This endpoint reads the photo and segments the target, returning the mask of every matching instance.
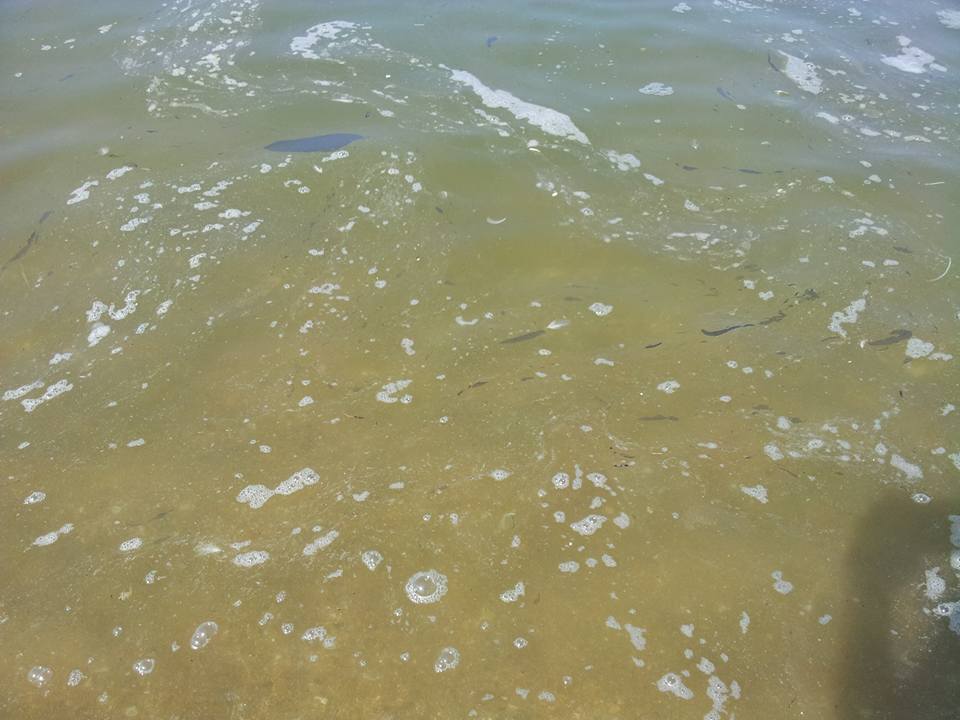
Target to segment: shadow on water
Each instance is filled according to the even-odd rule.
[[[947,720],[960,718],[960,637],[949,630],[946,618],[924,614],[923,608],[931,609],[941,602],[960,600],[957,577],[950,565],[950,515],[960,515],[960,501],[934,501],[924,505],[915,503],[900,490],[891,489],[861,520],[847,557],[848,599],[851,614],[836,707],[839,720]],[[936,602],[925,597],[925,571],[937,566],[948,588]]]

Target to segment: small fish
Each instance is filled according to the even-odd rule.
[[[648,416],[642,416],[638,418],[641,421],[679,421],[679,417],[659,414],[658,415]]]
[[[772,69],[778,73],[782,73],[782,71],[777,67],[773,61],[770,53],[768,51],[767,55],[768,63]]]
[[[717,85],[716,89],[717,93],[722,97],[732,102],[736,102],[734,98],[730,94],[730,93],[723,88]]]
[[[905,329],[893,330],[888,337],[871,341],[867,341],[867,345],[875,347],[889,346],[908,339],[912,337],[912,331]]]
[[[758,175],[763,173],[760,171],[748,168],[738,168],[738,171],[742,173],[749,174],[754,174]]]
[[[516,336],[500,341],[500,344],[510,344],[517,343],[533,339],[542,335],[545,334],[545,330],[536,330]]]
[[[265,146],[266,150],[277,152],[328,152],[337,150],[363,138],[365,136],[351,133],[334,133],[322,135],[278,141]]]
[[[486,47],[489,48],[499,39],[498,36],[491,36],[486,39]]]
[[[709,330],[701,329],[702,333],[707,336],[714,337],[722,335],[735,330],[754,326],[754,323],[746,323],[742,324],[738,324],[715,330]]]

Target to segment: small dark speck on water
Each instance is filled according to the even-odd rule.
[[[486,39],[486,47],[489,48],[498,40],[498,36],[491,36]]]
[[[351,133],[334,133],[322,135],[278,141],[265,146],[266,150],[278,152],[328,152],[337,150],[363,138],[365,136]]]

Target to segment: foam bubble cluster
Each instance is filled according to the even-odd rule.
[[[438,655],[434,665],[435,672],[440,673],[455,669],[459,665],[460,659],[460,653],[455,647],[449,646],[442,649]]]
[[[428,570],[417,572],[409,578],[405,586],[405,591],[409,600],[416,604],[428,604],[437,602],[447,593],[447,577],[432,568]]]

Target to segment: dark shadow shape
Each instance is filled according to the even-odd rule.
[[[938,565],[948,588],[939,602],[960,600],[956,575],[949,564],[951,547],[949,514],[960,515],[960,500],[916,504],[901,489],[891,488],[860,522],[847,558],[847,597],[853,612],[845,642],[842,676],[839,680],[836,717],[843,720],[960,720],[960,637],[948,630],[947,618],[921,615],[924,607],[932,608],[936,603],[924,597],[925,570]],[[913,617],[915,632],[906,634],[893,623],[903,617]]]

